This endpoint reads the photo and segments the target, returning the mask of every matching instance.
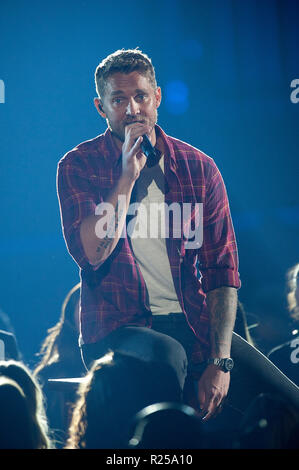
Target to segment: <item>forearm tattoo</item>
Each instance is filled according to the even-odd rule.
[[[227,287],[221,287],[207,293],[207,303],[210,315],[210,328],[211,350],[216,357],[225,357],[222,355],[228,355],[230,351],[232,335],[235,321],[237,304],[237,291],[235,288]]]
[[[98,253],[104,250],[105,251],[112,243],[115,239],[115,236],[119,226],[120,220],[124,211],[124,209],[120,207],[119,206],[119,202],[117,202],[116,205],[115,209],[114,216],[111,220],[107,228],[107,233],[103,239],[102,238],[96,250],[97,252]]]

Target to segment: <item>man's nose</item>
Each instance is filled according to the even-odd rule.
[[[128,103],[126,110],[126,114],[129,115],[135,115],[139,113],[140,112],[138,103],[132,98],[131,98]]]

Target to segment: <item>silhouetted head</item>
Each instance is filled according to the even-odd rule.
[[[72,373],[78,374],[77,369],[79,370],[82,362],[78,343],[79,329],[79,313],[80,283],[78,283],[69,291],[63,302],[59,321],[53,327],[49,328],[47,332],[48,334],[44,341],[38,354],[42,358],[40,362],[36,367],[34,371],[34,375],[37,376],[44,368],[53,364],[58,363],[64,366]]]
[[[127,446],[130,421],[138,411],[150,404],[163,401],[180,401],[182,392],[174,372],[167,365],[147,362],[128,355],[112,351],[101,359],[95,361],[89,373],[79,389],[79,398],[74,410],[67,447],[92,448],[122,448]]]
[[[11,393],[11,396],[17,400],[17,394],[19,394],[18,403],[20,404],[23,399],[25,399],[31,425],[30,439],[32,440],[33,448],[47,448],[51,447],[51,442],[48,436],[48,425],[44,407],[42,391],[39,384],[33,376],[31,372],[23,363],[11,360],[7,361],[0,361],[0,378],[4,381],[8,379],[14,382],[18,388],[13,390],[7,386],[3,393]],[[9,402],[6,406],[10,406]]]
[[[0,449],[34,449],[36,445],[33,436],[33,425],[27,401],[23,391],[16,382],[6,377],[0,377]]]

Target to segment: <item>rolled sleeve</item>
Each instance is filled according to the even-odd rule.
[[[70,162],[61,160],[58,165],[57,176],[57,188],[63,234],[68,251],[80,268],[84,269],[88,267],[91,268],[88,258],[87,258],[81,241],[80,232],[80,226],[83,220],[87,217],[95,214],[96,203],[94,194],[91,190],[91,186],[88,177],[80,167]]]
[[[226,189],[221,174],[213,161],[209,175],[203,212],[203,244],[198,253],[199,259],[199,267],[202,277],[202,287],[205,292],[224,286],[233,287],[238,289],[241,285],[238,269],[239,264],[237,247],[233,225],[231,217]]]

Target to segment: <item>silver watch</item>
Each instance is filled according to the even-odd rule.
[[[234,366],[234,362],[232,358],[211,358],[206,361],[206,365],[213,364],[220,368],[222,371],[227,372],[231,371]]]

